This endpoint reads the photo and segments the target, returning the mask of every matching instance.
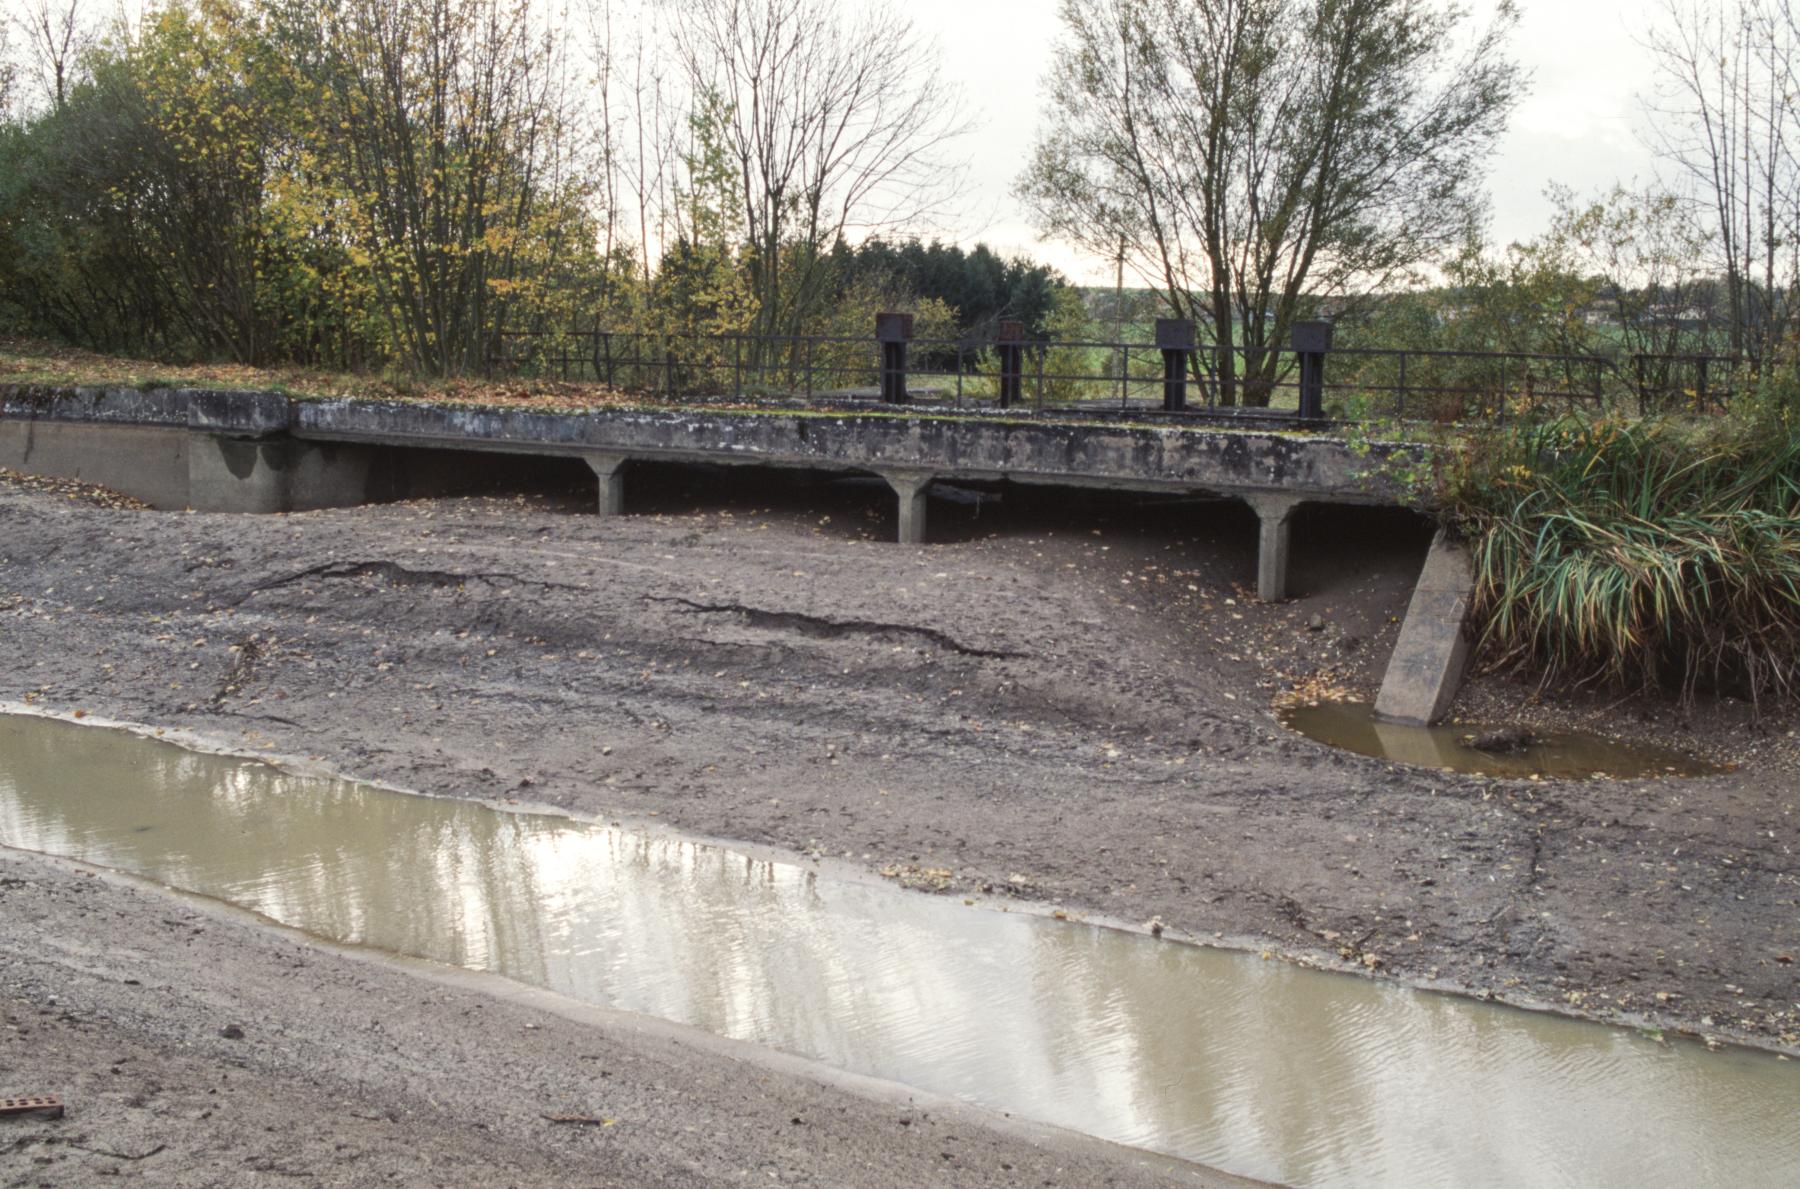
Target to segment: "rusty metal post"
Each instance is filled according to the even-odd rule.
[[[997,337],[997,347],[1000,368],[999,383],[999,405],[1004,410],[1022,400],[1023,378],[1023,363],[1025,328],[1021,321],[1006,320],[999,323]]]
[[[1156,344],[1162,354],[1164,366],[1163,411],[1175,412],[1185,410],[1187,402],[1187,378],[1191,355],[1197,344],[1195,321],[1185,319],[1159,319],[1155,324]]]
[[[1309,320],[1295,323],[1292,330],[1292,346],[1299,358],[1300,368],[1298,417],[1303,420],[1318,420],[1324,417],[1323,406],[1325,357],[1332,344],[1333,324],[1326,320]]]
[[[904,404],[908,402],[907,385],[907,347],[913,336],[914,315],[889,312],[876,314],[876,339],[881,346],[882,358],[880,393],[882,402],[892,404]]]

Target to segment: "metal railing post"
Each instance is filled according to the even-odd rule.
[[[997,347],[1000,368],[999,381],[999,404],[1001,409],[1007,409],[1022,399],[1022,384],[1023,344],[1025,328],[1022,322],[1014,320],[1006,320],[999,323],[997,338]]]
[[[1163,392],[1163,408],[1167,413],[1185,410],[1187,402],[1187,376],[1190,357],[1197,344],[1196,322],[1186,319],[1157,319],[1155,324],[1156,344],[1162,354],[1164,367]]]
[[[882,402],[892,404],[904,404],[908,402],[907,383],[907,347],[913,336],[914,315],[889,312],[876,314],[876,338],[881,347],[882,363],[880,392]]]
[[[1324,417],[1323,403],[1325,356],[1332,346],[1333,324],[1327,320],[1310,320],[1294,323],[1291,335],[1293,349],[1299,355],[1300,371],[1297,417],[1302,420],[1320,420]]]

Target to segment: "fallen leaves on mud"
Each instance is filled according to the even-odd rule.
[[[118,510],[148,510],[150,505],[124,494],[96,485],[61,479],[27,475],[0,467],[0,483],[21,490],[61,498],[87,506]]]

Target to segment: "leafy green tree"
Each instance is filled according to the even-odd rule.
[[[230,26],[235,13],[222,3],[195,8],[176,3],[149,15],[135,37],[118,30],[86,58],[84,76],[66,79],[61,101],[37,114],[10,142],[0,201],[12,248],[12,279],[29,319],[93,345],[221,355],[249,362],[261,361],[268,340],[256,297],[262,110],[244,87],[243,43]]]
[[[429,374],[455,374],[481,367],[510,320],[542,292],[534,270],[563,252],[583,249],[564,217],[573,207],[564,191],[579,184],[567,160],[569,122],[560,88],[556,35],[539,27],[523,0],[350,0],[319,11],[328,49],[320,89],[328,119],[322,143],[335,155],[333,181],[342,187],[348,234],[371,283],[393,354]]]
[[[676,240],[662,261],[657,307],[662,327],[689,335],[739,334],[749,329],[756,306],[745,261],[747,230],[742,192],[723,136],[732,113],[716,92],[701,94],[689,119],[691,139],[684,156],[686,183],[677,187],[675,207]]]
[[[1312,300],[1378,291],[1461,242],[1479,205],[1483,165],[1523,87],[1522,74],[1504,50],[1516,13],[1505,3],[1492,26],[1468,38],[1461,11],[1422,0],[1062,0],[1066,39],[1056,53],[1048,108],[1034,159],[1018,187],[1045,233],[1070,240],[1102,259],[1119,256],[1161,294],[1172,313],[1211,325],[1219,400],[1266,405],[1279,372],[1288,330]]]

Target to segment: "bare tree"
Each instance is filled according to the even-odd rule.
[[[954,193],[955,178],[944,157],[949,144],[966,128],[932,45],[891,4],[852,14],[834,0],[682,0],[676,22],[678,56],[694,95],[716,96],[722,141],[740,176],[758,331],[796,334],[824,298],[822,256],[839,238],[919,223],[940,211]]]
[[[1659,88],[1651,101],[1650,144],[1674,169],[1681,187],[1710,231],[1716,265],[1725,283],[1731,349],[1759,360],[1785,335],[1800,282],[1800,120],[1796,110],[1796,50],[1800,50],[1800,34],[1791,0],[1664,0],[1661,19],[1646,40],[1660,67]]]
[[[91,44],[92,35],[81,14],[81,0],[25,0],[24,14],[17,19],[24,32],[29,54],[37,70],[46,99],[56,107],[61,108],[74,81],[80,55]]]
[[[600,144],[600,212],[603,258],[619,266],[621,279],[633,279],[623,268],[627,257],[636,282],[631,293],[640,301],[633,318],[654,295],[657,264],[664,254],[675,174],[679,167],[678,135],[684,116],[679,87],[671,81],[672,63],[668,60],[665,18],[658,0],[588,0],[587,20],[595,80],[593,103]]]
[[[1240,352],[1246,404],[1266,404],[1280,371],[1278,351],[1305,301],[1369,290],[1461,243],[1480,206],[1483,166],[1522,87],[1522,73],[1505,55],[1505,39],[1517,16],[1504,0],[1492,25],[1456,48],[1465,31],[1461,11],[1424,0],[1062,0],[1066,39],[1057,52],[1046,120],[1032,164],[1019,188],[1043,232],[1110,259],[1124,244],[1126,264],[1161,294],[1172,313],[1209,323],[1219,348],[1212,356],[1221,401],[1235,403]]]
[[[10,24],[0,20],[0,124],[10,120],[13,108],[17,83],[17,65],[12,54]]]

